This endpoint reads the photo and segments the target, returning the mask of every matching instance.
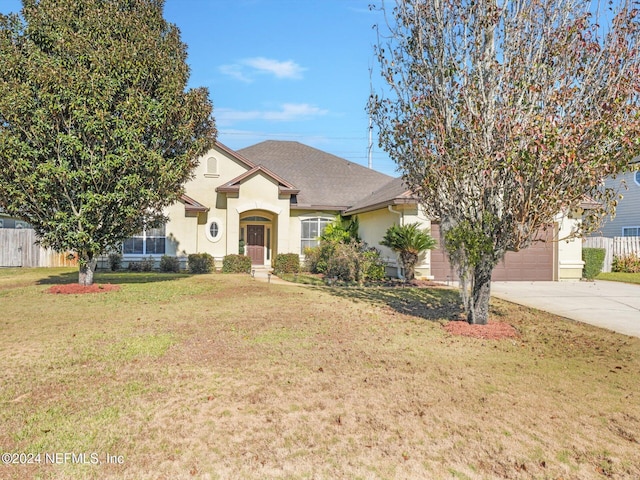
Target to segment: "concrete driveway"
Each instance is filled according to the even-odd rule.
[[[491,294],[496,297],[516,303],[534,308],[631,336],[640,337],[640,285],[635,285],[616,282],[601,281],[588,282],[491,282]]]

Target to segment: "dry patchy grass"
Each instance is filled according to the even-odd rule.
[[[222,275],[151,277],[101,274],[96,281],[121,285],[119,290],[97,295],[51,295],[44,293],[51,283],[75,280],[69,271],[35,270],[9,280],[10,272],[0,272],[0,365],[0,449],[4,452],[42,453],[49,452],[97,453],[102,464],[73,464],[10,466],[0,465],[0,478],[94,479],[397,479],[451,478],[468,479],[561,479],[640,478],[640,341],[500,301],[493,302],[493,318],[513,325],[521,335],[516,339],[493,341],[450,335],[441,325],[459,314],[456,293],[445,289],[333,289],[260,283],[246,276]],[[104,463],[107,453],[123,456],[123,464]]]

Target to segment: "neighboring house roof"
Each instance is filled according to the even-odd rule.
[[[263,173],[268,177],[277,182],[279,187],[279,192],[282,194],[290,194],[295,195],[300,191],[293,185],[267,169],[263,166],[259,165],[245,172],[239,176],[216,188],[216,192],[228,193],[235,192],[239,192],[240,185],[243,180],[259,172]]]
[[[350,215],[378,209],[391,205],[395,205],[411,203],[417,203],[417,198],[413,196],[401,177],[394,179],[387,183],[377,190],[357,202],[344,212],[345,214]]]
[[[295,186],[299,191],[291,208],[300,209],[345,210],[390,182],[392,177],[351,162],[336,156],[302,144],[298,142],[270,140],[239,150],[240,155],[257,165],[262,165],[271,172]]]

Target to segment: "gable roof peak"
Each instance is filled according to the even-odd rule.
[[[265,176],[278,184],[278,187],[281,194],[296,194],[300,192],[295,186],[271,171],[262,165],[258,165],[248,170],[235,178],[216,188],[216,192],[227,193],[239,191],[240,185],[243,181],[261,171]]]
[[[297,208],[324,206],[344,209],[352,205],[358,200],[392,180],[392,177],[324,151],[295,141],[267,140],[252,146],[240,149],[239,153],[257,165],[262,165],[282,178],[286,179],[301,190],[297,198]]]

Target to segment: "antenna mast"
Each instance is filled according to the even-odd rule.
[[[373,135],[373,122],[371,112],[369,112],[369,124],[368,147],[368,168],[371,169],[373,168],[372,163]],[[373,97],[372,74],[372,67],[369,67],[370,87],[370,96]]]
[[[372,135],[373,128],[371,115],[369,115],[369,133],[368,154],[368,168],[372,170],[372,150],[373,146]]]

